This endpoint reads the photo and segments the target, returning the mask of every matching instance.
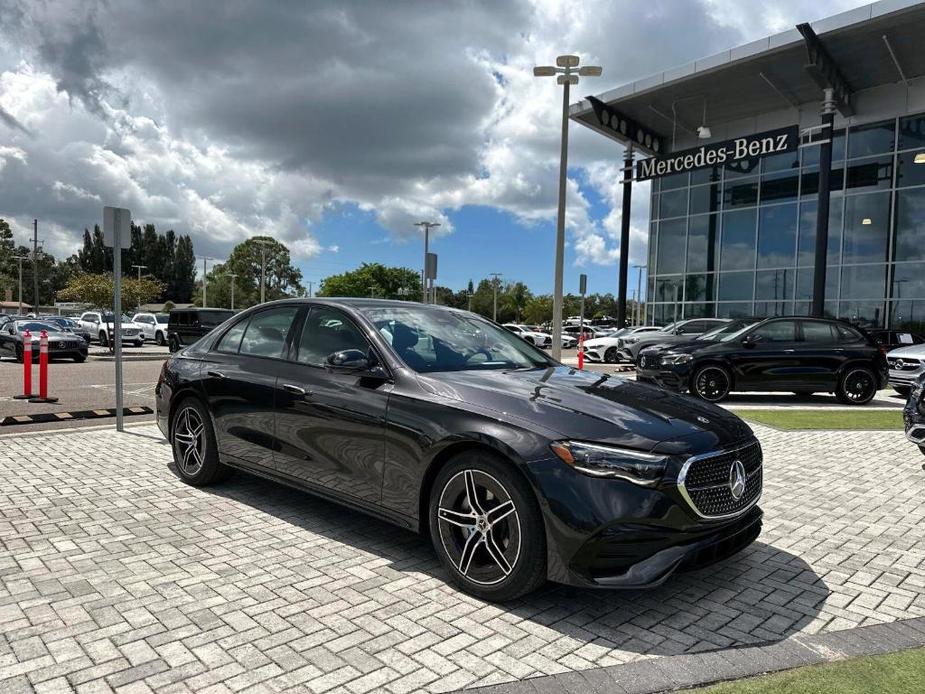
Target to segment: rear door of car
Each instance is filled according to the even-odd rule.
[[[274,401],[277,380],[300,306],[288,305],[261,310],[229,326],[217,340],[213,348],[203,359],[201,378],[208,400],[220,452],[248,465],[273,471],[274,453],[276,447],[276,419]]]
[[[381,492],[385,442],[384,437],[391,382],[354,373],[347,373],[326,369],[326,359],[330,354],[350,349],[359,350],[379,360],[377,353],[359,325],[343,311],[330,306],[315,305],[306,317],[300,316],[301,329],[294,340],[289,361],[281,365],[276,390],[277,435],[279,446],[275,464],[279,473],[367,503],[379,503]]]
[[[836,387],[839,370],[846,360],[846,353],[835,325],[827,321],[804,319],[798,321],[800,341],[797,350],[799,355],[800,369],[794,372],[794,386],[804,386],[832,390]]]

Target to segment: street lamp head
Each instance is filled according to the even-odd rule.
[[[556,74],[556,68],[552,66],[538,66],[533,68],[533,72],[534,76],[538,77],[545,76],[552,76]]]
[[[579,57],[574,55],[559,55],[556,60],[556,64],[560,67],[569,67],[571,68],[579,66]]]
[[[578,74],[581,76],[592,77],[596,77],[601,76],[602,72],[602,67],[598,66],[583,66],[579,68]]]
[[[573,74],[569,75],[559,75],[556,82],[560,85],[571,84],[569,85],[574,85],[578,84],[578,76]]]

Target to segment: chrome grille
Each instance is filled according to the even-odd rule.
[[[762,453],[759,442],[755,441],[747,445],[730,451],[723,451],[690,458],[683,467],[678,480],[679,491],[695,512],[703,518],[721,518],[739,514],[754,505],[761,493],[763,480]],[[742,463],[746,476],[745,492],[737,500],[733,497],[729,482],[731,469],[736,459]]]
[[[920,367],[920,362],[918,359],[902,358],[897,357],[893,358],[888,358],[889,367],[894,370],[907,371],[914,371]]]

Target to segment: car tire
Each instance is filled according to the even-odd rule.
[[[18,344],[15,349],[15,358],[18,363],[23,363],[24,359],[24,349],[22,345]]]
[[[605,363],[617,363],[618,359],[618,355],[616,347],[610,347],[605,351],[604,358]]]
[[[159,331],[156,334],[155,341],[158,346],[165,346],[166,342],[163,332]]]
[[[862,367],[850,367],[840,379],[836,391],[836,398],[844,404],[853,405],[865,405],[873,399],[877,391],[876,377],[869,369]]]
[[[140,340],[138,341],[136,341],[133,343],[136,348],[141,348],[144,344],[144,342]]]
[[[178,339],[174,336],[169,339],[169,352],[173,353],[179,351],[180,347]]]
[[[455,456],[439,471],[430,491],[429,514],[430,535],[436,552],[451,580],[465,592],[487,601],[509,601],[531,592],[546,581],[546,561],[545,530],[539,507],[528,484],[510,464],[491,454],[480,451],[468,451]]]
[[[200,487],[220,482],[229,477],[233,469],[219,462],[216,440],[211,420],[207,410],[197,398],[187,398],[180,403],[175,410],[170,429],[170,442],[177,471],[182,480],[190,485]]]
[[[101,331],[98,336],[100,345],[104,347],[108,347],[109,345],[108,335],[105,331]]]
[[[690,392],[705,401],[714,403],[722,401],[730,392],[732,388],[732,376],[726,368],[715,364],[709,364],[699,368],[691,379]]]
[[[924,456],[925,454],[925,446],[919,446],[920,451]]]
[[[76,363],[84,363],[86,360],[86,355],[78,355],[73,357],[73,361]]]
[[[903,386],[894,386],[895,392],[904,397],[908,397],[908,396],[911,391],[911,387]]]

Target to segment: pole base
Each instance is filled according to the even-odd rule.
[[[22,395],[18,395],[12,396],[13,399],[20,400],[27,400],[32,398],[36,396],[29,394],[20,394]]]
[[[45,398],[37,397],[33,397],[29,399],[29,403],[34,403],[38,404],[43,403],[56,403],[59,399],[56,397],[49,397]]]

